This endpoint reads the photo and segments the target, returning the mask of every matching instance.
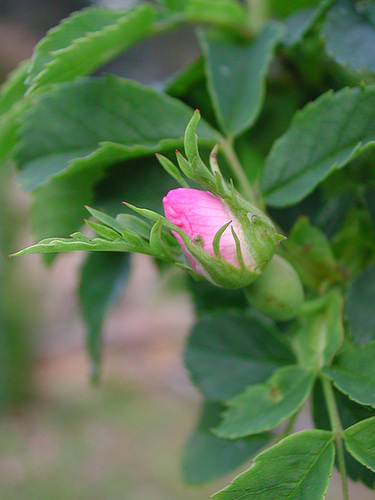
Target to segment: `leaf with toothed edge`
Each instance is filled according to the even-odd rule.
[[[100,8],[87,8],[75,13],[66,19],[59,25],[48,32],[46,36],[37,46],[33,56],[26,81],[30,86],[30,91],[34,91],[43,86],[72,80],[79,76],[87,75],[138,41],[152,34],[152,25],[154,14],[151,5],[144,4],[124,12]]]
[[[357,87],[344,89],[336,93],[330,91],[324,94],[297,113],[290,127],[282,137],[276,141],[267,158],[262,179],[262,188],[264,192],[267,204],[277,207],[281,207],[295,204],[314,190],[316,186],[335,170],[343,167],[349,162],[367,149],[375,146],[375,86],[370,86],[366,88]]]

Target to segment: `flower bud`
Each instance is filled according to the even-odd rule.
[[[194,189],[180,188],[171,191],[164,197],[163,201],[166,218],[177,228],[172,231],[183,249],[196,273],[205,277],[216,285],[229,288],[239,288],[247,286],[257,278],[276,250],[276,246],[283,237],[278,235],[270,220],[260,211],[242,199],[238,203],[239,197],[233,197],[233,203],[228,199],[224,200],[209,192]]]
[[[275,255],[257,280],[244,291],[251,305],[260,312],[278,321],[286,321],[294,318],[298,313],[304,300],[304,291],[299,277],[297,273],[290,263],[278,255]]]

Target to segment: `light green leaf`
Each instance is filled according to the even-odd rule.
[[[338,273],[336,261],[334,254],[329,241],[323,232],[317,227],[311,225],[307,217],[300,217],[292,228],[284,245],[287,249],[287,257],[296,269],[304,284],[318,292],[324,283],[337,281],[340,277]]]
[[[269,205],[280,207],[295,204],[316,188],[318,184],[333,171],[344,166],[351,160],[368,148],[374,146],[375,136],[375,122],[373,118],[375,111],[375,87],[345,89],[335,93],[329,91],[307,106],[300,112],[296,116],[287,132],[275,143],[269,155],[263,172],[262,187]]]
[[[375,316],[374,312],[375,306],[375,265],[372,265],[352,281],[347,294],[346,313],[348,320],[349,331],[353,336],[354,343],[365,343],[375,339]]]
[[[151,6],[144,4],[124,12],[100,8],[90,8],[79,11],[51,30],[43,40],[37,45],[29,71],[27,82],[31,85],[32,91],[46,85],[59,82],[69,81],[79,76],[87,75],[122,52],[131,45],[151,34],[154,14]]]
[[[23,97],[27,88],[24,83],[25,76],[29,65],[29,61],[25,61],[7,77],[8,78],[0,88],[0,163],[9,154],[16,144],[17,140],[17,130],[19,126],[20,118],[29,105],[29,101]]]
[[[323,31],[323,36],[325,40],[325,47],[328,54],[338,63],[342,65],[347,65],[358,71],[369,71],[375,74],[375,20],[369,16],[367,10],[369,7],[365,4],[359,9],[355,2],[348,0],[337,0],[328,13]]]
[[[271,448],[266,450],[256,457],[251,468],[235,478],[232,484],[214,495],[212,500],[268,500],[272,499],[283,500],[322,500],[325,496],[333,466],[335,452],[333,435],[329,432],[317,430],[307,430],[287,437]]]
[[[52,177],[67,170],[69,174],[84,169],[97,170],[109,164],[132,157],[147,156],[154,152],[179,146],[184,135],[186,125],[191,117],[193,111],[181,102],[134,82],[114,77],[86,79],[57,86],[36,99],[35,104],[25,118],[20,133],[20,145],[18,149],[17,159],[21,169],[19,178],[27,189],[33,189],[47,182]],[[198,128],[200,138],[213,144],[217,137],[216,132],[202,119]]]
[[[224,406],[217,403],[206,402],[205,401],[197,428],[186,444],[184,451],[182,465],[184,478],[187,483],[200,484],[211,481],[224,475],[241,465],[246,460],[250,458],[257,452],[268,444],[270,440],[270,436],[263,434],[255,435],[248,438],[236,440],[228,440],[219,438],[212,433],[212,428],[218,425]]]
[[[353,347],[347,350],[338,356],[331,368],[325,368],[325,372],[332,378],[336,387],[358,403],[375,407],[375,341],[367,344]]]
[[[112,241],[101,238],[93,238],[91,239],[79,233],[73,233],[72,238],[49,238],[42,240],[38,243],[18,252],[15,253],[11,256],[18,256],[37,253],[43,254],[48,253],[56,253],[76,251],[97,251],[120,252],[129,252],[134,251],[134,245],[131,244],[123,240]]]
[[[225,400],[244,390],[249,385],[265,381],[275,370],[284,364],[293,363],[293,357],[281,340],[276,330],[271,324],[252,315],[239,312],[219,312],[204,316],[195,324],[189,337],[187,348],[185,352],[185,363],[194,382],[207,397],[214,400]]]
[[[30,64],[30,60],[25,60],[14,70],[10,73],[5,81],[0,88],[0,115],[2,115],[10,110],[12,106],[18,102],[23,98],[26,91],[27,87],[24,82]]]
[[[258,36],[250,44],[218,39],[214,36],[202,36],[202,44],[206,60],[206,70],[210,91],[217,117],[225,132],[230,135],[237,135],[251,126],[259,115],[264,100],[266,75],[276,47],[282,37],[283,31],[282,25],[275,22],[269,22]]]
[[[375,472],[375,417],[374,417],[361,421],[345,430],[344,434],[343,434],[346,446],[349,452],[361,463]]]
[[[331,363],[333,357],[342,344],[344,337],[343,312],[343,298],[339,289],[333,289],[323,297],[312,301],[306,305],[310,305],[311,310],[302,315],[298,319],[297,330],[293,336],[292,343],[296,353],[300,365],[306,367],[320,368]]]
[[[300,408],[310,393],[315,377],[315,373],[297,366],[287,366],[277,370],[266,383],[251,386],[243,393],[237,396],[229,402],[229,408],[224,414],[222,424],[214,430],[218,436],[228,438],[237,438],[266,431],[274,428],[291,416]]]
[[[118,293],[122,288],[129,274],[129,254],[119,253],[96,252],[88,255],[81,269],[80,276],[79,295],[83,316],[86,322],[87,328],[87,346],[90,359],[90,371],[91,379],[95,382],[98,380],[100,368],[103,324],[109,306],[116,300]]]

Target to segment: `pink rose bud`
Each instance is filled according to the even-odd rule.
[[[246,286],[253,282],[273,255],[280,237],[267,217],[254,207],[250,205],[230,207],[228,202],[206,191],[184,188],[179,188],[169,192],[163,199],[165,217],[181,231],[172,231],[183,249],[196,273],[205,277],[217,285],[230,288],[238,288]]]

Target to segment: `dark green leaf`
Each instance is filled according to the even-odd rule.
[[[229,402],[229,409],[223,414],[223,422],[215,431],[218,436],[228,438],[237,438],[266,431],[274,428],[291,416],[301,407],[310,393],[315,376],[313,372],[297,366],[286,366],[277,370],[266,383],[251,386],[243,393],[237,396]]]
[[[93,380],[97,380],[99,373],[101,354],[103,324],[108,307],[117,297],[129,274],[129,254],[110,252],[95,252],[88,255],[86,260],[81,269],[80,283],[79,288],[79,295],[83,316],[86,322],[87,328],[87,344],[91,365],[90,373]]]
[[[374,312],[375,308],[375,265],[372,265],[361,274],[354,279],[351,284],[347,294],[346,313],[348,320],[348,324],[349,330],[353,336],[354,343],[365,343],[375,339],[375,316]]]
[[[314,28],[324,15],[334,0],[323,0],[318,7],[314,8],[310,6],[295,12],[288,17],[285,21],[287,29],[287,34],[284,40],[284,44],[288,46],[301,42],[306,35]]]
[[[242,289],[236,289],[236,290],[221,288],[214,285],[205,280],[199,281],[191,279],[189,282],[189,288],[192,294],[195,308],[195,312],[199,315],[224,309],[248,309],[248,303]]]
[[[268,157],[263,174],[262,184],[268,204],[279,207],[294,204],[305,197],[326,177],[334,170],[342,167],[365,150],[373,146],[375,139],[375,122],[373,118],[375,111],[375,87],[345,89],[336,93],[328,92],[307,106],[297,114],[290,128],[275,144]]]
[[[366,189],[364,193],[364,197],[367,209],[368,209],[372,223],[375,232],[375,187],[370,186]]]
[[[344,428],[352,426],[359,421],[375,415],[375,410],[370,407],[361,406],[350,399],[336,389],[334,389],[335,397],[341,422]],[[375,474],[355,460],[346,450],[344,450],[346,467],[349,477],[354,481],[360,480],[370,488],[375,487]],[[330,422],[326,407],[322,390],[321,384],[318,380],[313,395],[313,416],[316,427],[326,430],[330,430]]]
[[[96,169],[129,158],[149,155],[154,152],[179,146],[187,124],[192,114],[192,110],[180,102],[134,82],[112,77],[93,79],[86,79],[57,86],[37,99],[35,104],[25,118],[21,131],[21,138],[17,159],[22,170],[19,177],[26,188],[33,189],[46,182],[52,177],[67,170],[71,173],[83,169]],[[214,130],[201,120],[198,129],[198,134],[203,141],[208,139],[213,143],[217,137]]]
[[[266,75],[276,47],[284,32],[281,24],[269,22],[256,39],[248,44],[218,39],[208,35],[202,37],[202,43],[206,59],[206,68],[210,91],[217,117],[227,135],[237,135],[252,125],[258,116],[263,104],[265,89],[265,83]]]
[[[339,64],[351,66],[354,70],[375,72],[375,19],[371,19],[367,14],[365,5],[360,10],[356,3],[350,0],[336,0],[333,6],[328,13],[326,23],[323,30],[323,36],[325,39],[325,45],[327,53]]]
[[[202,317],[195,325],[190,335],[185,353],[185,363],[195,384],[199,387],[206,396],[214,400],[225,400],[244,390],[248,385],[265,381],[275,369],[285,364],[293,362],[293,358],[269,322],[247,314],[233,311],[234,312],[220,312]]]
[[[331,433],[317,430],[308,430],[294,434],[284,439],[270,449],[266,450],[256,457],[254,462],[249,470],[241,474],[227,487],[213,496],[213,500],[268,500],[272,499],[283,500],[322,500],[328,487],[330,476],[332,471],[335,451],[334,446],[334,438]]]
[[[332,367],[324,370],[333,380],[337,388],[346,394],[355,401],[361,404],[375,406],[375,341],[367,344],[353,347],[345,351],[336,358]]]
[[[27,82],[31,85],[32,91],[45,85],[72,80],[77,77],[89,74],[141,39],[152,33],[153,11],[150,5],[144,4],[124,12],[99,8],[91,8],[82,10],[75,13],[49,32],[45,38],[37,45],[29,71]]]
[[[237,440],[228,440],[219,438],[211,432],[214,427],[218,425],[224,406],[217,403],[206,402],[203,406],[202,413],[197,428],[188,441],[185,448],[183,456],[183,472],[185,481],[189,483],[199,484],[211,481],[222,476],[235,469],[245,461],[250,458],[270,441],[270,437],[265,434],[252,436],[248,438]]]
[[[345,430],[344,435],[345,444],[350,453],[361,463],[375,472],[375,416],[366,420],[360,422]]]

